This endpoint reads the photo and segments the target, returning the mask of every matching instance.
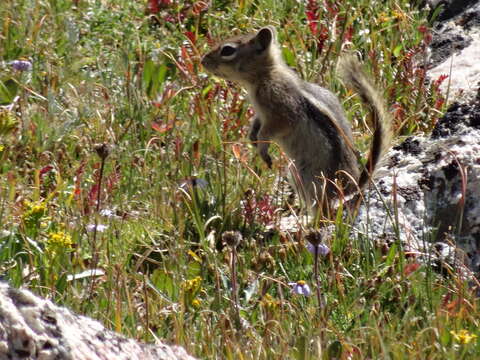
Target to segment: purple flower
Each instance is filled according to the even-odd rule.
[[[315,255],[315,247],[317,248],[317,253],[322,256],[327,256],[330,252],[330,250],[328,246],[324,244],[320,244],[315,246],[314,245],[310,243],[307,243],[306,248],[307,246],[308,251]]]
[[[309,286],[305,281],[301,280],[300,280],[296,282],[291,282],[287,284],[291,287],[292,292],[299,295],[309,296],[311,295],[311,291]]]
[[[15,60],[8,63],[11,65],[13,69],[14,69],[18,71],[30,71],[32,68],[32,64],[30,61],[22,60]]]

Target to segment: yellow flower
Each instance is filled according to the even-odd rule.
[[[70,235],[63,232],[53,232],[48,235],[46,250],[53,253],[56,253],[56,251],[61,249],[69,251],[72,247],[73,243]]]
[[[378,20],[381,23],[385,23],[389,21],[390,21],[391,17],[388,16],[385,12],[381,12],[379,15]]]
[[[187,280],[185,280],[182,285],[186,292],[192,292],[196,291],[200,287],[202,280],[203,279],[199,276],[198,276],[193,279]]]
[[[405,21],[407,17],[405,13],[406,12],[404,12],[400,10],[393,10],[392,13],[393,17],[401,21]]]
[[[449,332],[453,335],[453,336],[455,340],[461,344],[467,344],[471,342],[473,340],[477,338],[477,335],[473,334],[470,334],[467,330],[463,329],[457,333],[454,331],[453,330]]]
[[[201,306],[201,302],[200,300],[196,298],[197,299],[193,299],[191,304],[192,304],[193,307],[198,308]]]
[[[5,146],[4,145],[0,145],[0,152],[2,152],[4,150]]]
[[[266,294],[261,301],[261,303],[265,308],[269,310],[273,310],[279,307],[280,303],[281,302],[273,298],[270,294]]]
[[[23,214],[23,219],[28,223],[35,223],[38,221],[45,215],[46,211],[46,207],[45,203],[41,202],[36,202],[32,203],[28,201],[24,201],[27,208],[25,212]]]

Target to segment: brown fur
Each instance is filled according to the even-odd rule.
[[[246,88],[257,115],[252,124],[249,137],[257,147],[259,154],[269,167],[273,164],[268,151],[269,142],[276,141],[292,161],[292,169],[298,179],[296,188],[309,205],[318,208],[327,208],[330,201],[339,196],[338,188],[345,194],[353,193],[358,186],[365,186],[390,142],[390,119],[380,95],[363,72],[359,63],[352,57],[347,57],[341,60],[339,68],[345,82],[356,90],[367,104],[371,107],[376,128],[370,153],[368,165],[364,171],[360,172],[350,126],[338,98],[328,90],[317,85],[303,81],[283,62],[276,40],[275,28],[265,27],[254,33],[225,40],[220,45],[204,56],[202,63],[207,70],[220,77],[237,82]]]

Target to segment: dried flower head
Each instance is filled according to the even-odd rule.
[[[321,231],[313,229],[310,229],[305,236],[305,238],[308,242],[314,246],[318,246],[322,241],[323,235]]]
[[[110,147],[109,145],[105,143],[100,143],[102,144],[96,144],[95,143],[94,148],[99,157],[103,160],[104,160],[109,156],[110,152]]]
[[[242,234],[238,231],[225,231],[222,235],[222,241],[227,245],[231,247],[235,247],[239,244],[242,239]]]
[[[265,309],[270,310],[274,310],[278,308],[281,304],[281,303],[279,300],[275,299],[269,294],[267,293],[260,302],[260,303]]]

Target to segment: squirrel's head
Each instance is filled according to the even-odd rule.
[[[276,32],[273,27],[268,26],[259,30],[258,32],[232,38],[223,41],[203,57],[202,64],[207,70],[215,75],[225,79],[242,83],[253,83],[262,77],[267,75],[280,61],[279,50],[276,41]]]

